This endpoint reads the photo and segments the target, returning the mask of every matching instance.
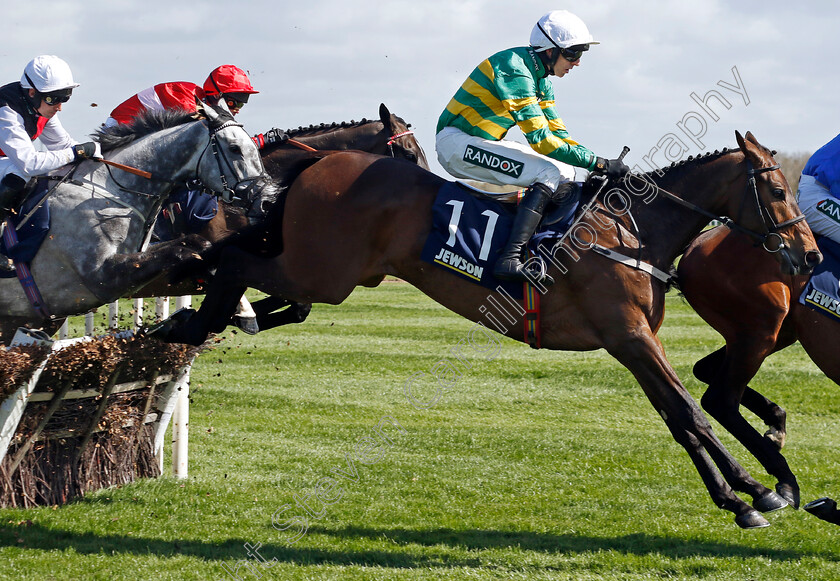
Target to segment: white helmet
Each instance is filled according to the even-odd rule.
[[[594,40],[583,21],[575,15],[565,10],[555,10],[542,16],[532,30],[530,37],[530,45],[539,52],[553,48],[567,48],[578,45],[599,44],[599,42]]]
[[[59,57],[52,55],[42,55],[35,58],[27,64],[20,82],[23,88],[34,89],[40,93],[48,93],[59,90],[72,89],[80,85],[73,81],[72,75],[69,65]]]

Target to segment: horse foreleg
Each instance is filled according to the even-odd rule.
[[[257,317],[267,316],[277,310],[294,304],[291,300],[278,296],[268,296],[255,302],[251,305]]]
[[[161,332],[160,336],[165,340],[172,343],[184,343],[194,345],[201,345],[211,333],[221,332],[230,324],[248,287],[247,270],[251,261],[262,262],[266,260],[247,253],[234,247],[229,247],[222,250],[214,277],[210,282],[204,299],[199,310],[186,320],[175,324]]]
[[[302,323],[308,316],[311,310],[312,305],[305,303],[290,302],[289,306],[278,312],[272,312],[265,315],[258,315],[257,320],[261,330],[266,330],[285,325]]]
[[[208,247],[210,243],[195,235],[191,235],[180,239],[151,246],[146,252],[113,255],[105,260],[99,270],[88,282],[89,290],[104,303],[111,302],[144,286],[159,276],[175,268],[183,268],[189,263],[201,264],[200,252]]]
[[[254,312],[260,330],[266,330],[285,325],[302,323],[308,316],[311,310],[311,304],[300,303],[289,300],[279,296],[269,296],[250,305]],[[284,309],[277,313],[279,309]]]
[[[770,438],[763,435],[753,427],[741,413],[741,404],[754,411],[771,427],[770,434],[775,429],[777,433],[784,434],[785,414],[778,406],[746,385],[755,375],[763,362],[770,353],[789,344],[784,341],[777,343],[776,334],[768,335],[757,333],[751,336],[729,341],[726,348],[712,355],[720,361],[716,372],[709,378],[709,386],[701,400],[702,407],[734,436],[760,462],[767,472],[777,478],[776,490],[784,499],[795,507],[799,505],[799,488],[796,478],[780,451],[780,446]]]
[[[262,329],[258,324],[257,315],[248,299],[243,295],[240,299],[235,313],[232,319],[232,324],[247,334],[254,335]]]
[[[786,435],[786,411],[748,385],[744,388],[740,403],[759,417],[769,427],[764,436],[780,449],[784,446]],[[693,374],[700,381],[709,385],[713,384],[726,365],[726,347],[721,347],[720,349],[708,355],[696,363],[693,368]],[[709,399],[703,402],[703,406],[715,404]]]
[[[696,467],[714,503],[718,506],[735,514],[737,525],[746,528],[765,526],[769,524],[753,507],[737,497],[733,489],[751,495],[759,511],[782,507],[786,504],[770,490],[752,478],[726,449],[713,432],[712,427],[700,408],[681,383],[665,357],[661,344],[651,332],[642,332],[629,339],[624,335],[616,338],[614,343],[606,345],[609,352],[633,373],[650,401],[663,419],[674,438],[686,450]]]

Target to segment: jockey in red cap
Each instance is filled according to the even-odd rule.
[[[147,88],[120,104],[111,112],[110,117],[106,122],[106,126],[128,123],[145,110],[159,110],[182,109],[189,111],[196,111],[195,99],[206,100],[215,106],[223,95],[231,114],[236,115],[247,101],[250,94],[256,93],[244,71],[232,65],[222,65],[211,72],[204,84],[203,88],[193,83],[183,81],[163,83]]]
[[[259,93],[252,86],[246,73],[234,65],[221,65],[212,71],[203,85],[203,89],[208,99],[215,104],[222,97],[231,113],[236,115],[248,100],[250,94]]]

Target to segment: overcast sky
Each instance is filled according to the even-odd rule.
[[[837,2],[719,1],[614,0],[558,3],[530,0],[312,0],[305,2],[232,0],[195,2],[148,0],[4,0],[0,25],[0,84],[18,80],[26,63],[38,54],[55,54],[68,61],[80,86],[59,117],[74,138],[85,141],[116,105],[142,89],[161,82],[183,80],[202,84],[212,68],[228,62],[246,70],[259,93],[238,116],[250,132],[377,116],[380,101],[413,125],[435,173],[444,174],[434,156],[434,130],[439,114],[464,79],[481,60],[502,49],[526,44],[535,21],[548,10],[565,8],[580,16],[600,43],[585,54],[579,66],[563,79],[553,78],[558,110],[573,138],[602,156],[614,158],[625,144],[631,148],[629,163],[650,170],[643,157],[658,166],[667,164],[666,156],[682,157],[735,144],[734,130],[751,131],[766,146],[786,152],[813,151],[840,132],[840,65],[840,6]],[[690,94],[706,100],[707,112]]]

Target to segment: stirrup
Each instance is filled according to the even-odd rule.
[[[13,260],[4,255],[0,254],[0,272],[11,273],[15,273],[16,271]]]
[[[494,268],[493,276],[500,280],[511,281],[517,281],[541,284],[546,287],[551,286],[556,281],[547,272],[545,264],[542,260],[536,263],[531,263],[529,269],[525,264],[520,261],[512,259],[501,260]]]

